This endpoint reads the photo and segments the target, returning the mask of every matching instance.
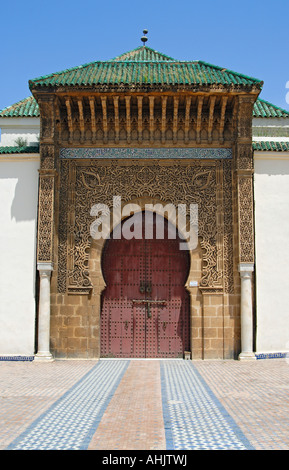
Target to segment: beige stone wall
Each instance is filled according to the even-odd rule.
[[[104,241],[93,240],[90,251],[89,266],[93,288],[89,295],[63,294],[57,293],[57,264],[52,276],[51,287],[52,292],[51,299],[51,351],[54,356],[60,358],[98,358],[100,354],[100,328],[101,294],[105,286],[101,269],[101,258]],[[199,243],[197,248],[190,252],[190,270],[186,285],[190,295],[190,331],[191,355],[192,359],[231,359],[236,358],[240,351],[240,301],[239,294],[229,294],[222,291],[216,292],[200,288],[200,286],[190,287],[188,281],[193,280],[199,283],[202,276],[202,250]],[[239,284],[238,272],[235,277]],[[237,284],[237,293],[240,288]]]
[[[57,295],[52,295],[51,318],[51,351],[56,357],[63,358],[99,358],[99,299],[94,296],[89,300],[87,296],[77,295],[66,295],[59,294]]]
[[[191,294],[191,345],[192,359],[233,359],[237,357],[240,351],[240,315],[239,306],[240,300],[238,296],[229,294],[202,292],[197,288],[193,288]]]

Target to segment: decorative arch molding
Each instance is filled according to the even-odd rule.
[[[176,233],[183,237],[184,243],[188,244],[187,230],[181,230],[185,227],[180,227],[177,217],[175,223],[173,219],[173,214],[170,213],[171,205],[157,198],[153,198],[146,196],[132,200],[125,204],[125,214],[123,208],[124,204],[122,204],[121,211],[121,217],[117,221],[111,220],[111,224],[107,229],[108,237],[97,240],[98,241],[92,240],[90,247],[97,251],[97,269],[98,285],[105,287],[105,281],[101,266],[101,262],[102,252],[112,233],[117,227],[121,227],[124,222],[129,219],[132,215],[144,212],[152,212],[162,217],[175,227]],[[187,286],[190,275],[190,271],[189,271],[184,285]],[[199,241],[196,239],[196,249],[199,249]],[[192,264],[190,264],[190,268],[192,268]],[[95,288],[93,281],[93,288]],[[93,270],[95,271],[95,265]],[[167,209],[169,210],[162,210]]]
[[[58,293],[89,294],[93,287],[89,265],[90,250],[93,241],[90,234],[90,227],[95,217],[90,216],[91,208],[96,204],[105,204],[112,210],[114,196],[121,196],[122,205],[135,202],[144,207],[146,203],[183,204],[188,208],[193,204],[198,204],[198,231],[200,239],[200,245],[203,251],[201,289],[216,291],[233,292],[233,268],[232,264],[233,252],[232,201],[232,159],[181,159],[177,161],[172,159],[159,160],[153,159],[65,159],[60,159],[60,175],[58,241]]]

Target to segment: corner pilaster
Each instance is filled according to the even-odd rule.
[[[50,349],[50,298],[51,290],[50,286],[51,274],[53,270],[54,220],[54,205],[55,179],[57,174],[55,166],[55,123],[54,100],[53,96],[45,95],[38,96],[38,101],[40,112],[40,159],[39,182],[38,224],[37,249],[37,267],[40,277],[39,307],[38,328],[38,351],[35,357],[35,361],[52,361],[53,359]]]
[[[255,355],[253,351],[253,308],[252,285],[252,273],[254,270],[254,215],[253,174],[252,127],[252,116],[254,103],[256,96],[239,96],[238,123],[235,162],[237,198],[238,240],[238,268],[241,280],[241,352],[239,356],[239,360],[247,359],[255,359]]]

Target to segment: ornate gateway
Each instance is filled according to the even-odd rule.
[[[37,267],[41,275],[40,294],[38,358],[51,358],[50,351],[57,357],[97,357],[111,355],[123,357],[171,357],[181,355],[189,349],[192,358],[233,358],[241,352],[241,339],[241,319],[252,321],[252,305],[245,282],[249,279],[254,266],[251,127],[253,105],[261,89],[262,82],[201,62],[179,62],[144,46],[111,61],[94,63],[31,81],[30,87],[39,104],[41,119],[40,151],[41,155]],[[144,211],[146,204],[182,205],[187,209],[192,203],[198,207],[198,245],[178,259],[174,248],[164,241],[157,246],[153,241],[143,245],[137,240],[95,240],[91,235],[92,207],[100,203],[112,210],[115,196],[121,198],[120,210],[127,204],[137,204]],[[157,263],[157,251],[167,253],[155,270],[150,267],[139,276],[143,263]],[[242,351],[248,358],[252,351],[252,339],[248,335],[242,339]],[[128,260],[138,276],[135,284],[128,283],[129,271],[122,266]],[[171,293],[177,284],[180,291],[173,304]],[[50,306],[46,299],[50,272],[51,278]],[[152,292],[140,291],[149,282]],[[168,274],[176,283],[163,281]],[[108,233],[115,227],[111,223]],[[164,283],[166,291],[160,291]],[[241,301],[246,293],[246,302]]]

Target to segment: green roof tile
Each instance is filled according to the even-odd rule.
[[[24,99],[0,111],[0,117],[39,117],[39,109],[38,104],[32,95],[29,97]]]
[[[39,153],[39,145],[35,146],[27,146],[23,147],[7,146],[0,147],[0,154],[6,154],[33,153]]]
[[[261,89],[263,82],[258,79],[241,74],[201,61],[179,61],[158,52],[145,46],[142,46],[110,60],[93,62],[30,80],[29,83],[30,89],[41,87],[93,87],[107,85],[111,86],[120,85],[126,85],[130,86],[141,85],[148,85],[152,86],[156,85],[169,86],[175,85],[188,86],[194,86],[198,85],[207,86],[218,84],[227,87],[236,86],[241,87],[254,85]]]
[[[289,111],[287,111],[270,103],[269,102],[259,98],[255,103],[254,106],[253,113],[253,117],[269,118],[276,117],[289,117]]]
[[[279,142],[273,141],[255,141],[251,144],[253,144],[253,150],[258,151],[289,151],[289,142],[283,142],[277,141]]]
[[[237,86],[242,87],[255,85],[261,88],[262,84],[259,80],[229,71],[219,69],[201,62],[186,62],[176,63],[168,61],[158,62],[149,62],[117,61],[115,62],[98,62],[87,65],[80,68],[75,68],[29,81],[30,90],[36,87],[71,87],[75,86],[88,87],[100,85],[157,85],[204,85],[208,86],[218,84],[226,87]]]

